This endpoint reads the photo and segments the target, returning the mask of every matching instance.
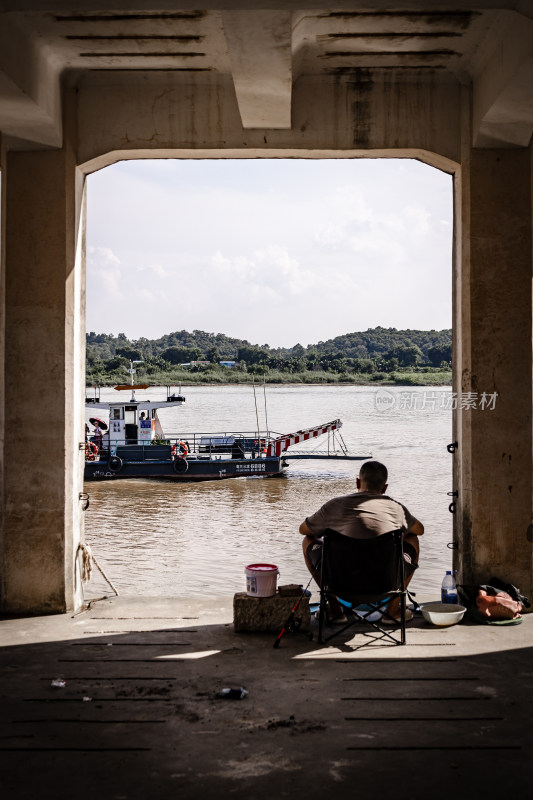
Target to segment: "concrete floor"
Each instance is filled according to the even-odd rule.
[[[346,633],[337,647],[323,647],[301,635],[286,636],[276,651],[270,634],[233,633],[231,599],[197,600],[120,598],[101,601],[82,614],[1,621],[1,652],[0,790],[2,799],[61,798],[145,799],[150,798],[265,798],[302,796],[313,798],[386,798],[484,798],[504,795],[530,796],[533,701],[533,614],[516,627],[460,626],[440,630],[416,619],[408,625],[407,647],[391,647],[363,633]],[[242,702],[217,699],[220,688],[244,686],[250,693]],[[66,680],[65,688],[52,688],[51,681],[60,677]]]

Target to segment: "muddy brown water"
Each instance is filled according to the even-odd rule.
[[[262,561],[279,565],[281,583],[308,582],[301,555],[300,522],[329,498],[352,491],[360,462],[330,461],[294,461],[280,478],[241,478],[191,484],[142,480],[122,480],[85,484],[92,500],[85,517],[87,542],[120,594],[143,596],[219,596],[245,590],[244,566]],[[282,434],[341,418],[341,435],[352,454],[371,455],[389,467],[389,495],[402,502],[425,524],[420,567],[410,587],[422,595],[438,598],[444,570],[451,568],[452,515],[448,511],[452,486],[452,457],[445,448],[451,439],[450,387],[426,388],[397,387],[381,389],[347,386],[279,386],[266,388],[268,428]],[[182,407],[164,409],[160,414],[167,434],[184,432],[253,431],[257,426],[253,391],[251,386],[183,387],[187,400]],[[262,386],[256,391],[260,428],[265,429],[265,407]],[[165,388],[148,390],[137,395],[157,399],[165,396]],[[326,449],[326,436],[307,444],[309,449]],[[96,578],[85,593],[100,592]],[[102,400],[117,395],[113,390],[102,390]]]

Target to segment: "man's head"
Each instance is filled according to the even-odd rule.
[[[377,461],[367,461],[361,467],[359,475],[356,482],[358,490],[363,491],[369,491],[374,493],[383,494],[385,493],[387,486],[388,472],[386,467],[381,463]]]

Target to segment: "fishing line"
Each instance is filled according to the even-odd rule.
[[[258,413],[257,401],[256,394],[255,379],[253,375],[252,376],[252,381],[254,397],[255,407],[256,416],[257,432],[257,438],[259,442],[260,436],[260,431]]]
[[[266,377],[264,373],[263,378],[264,378],[263,383],[264,395],[265,417],[265,423],[267,434],[269,430],[268,421],[267,407],[266,390]]]

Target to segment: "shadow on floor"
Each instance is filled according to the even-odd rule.
[[[1,677],[0,782],[3,798],[129,798],[169,797],[174,793],[180,798],[268,798],[301,795],[321,799],[329,789],[339,798],[419,798],[480,797],[493,792],[529,792],[532,696],[531,647],[495,650],[477,653],[465,654],[452,636],[417,623],[408,630],[408,646],[396,647],[377,642],[360,650],[365,633],[349,634],[340,648],[324,648],[302,636],[287,636],[276,651],[272,634],[235,634],[229,622],[206,624],[203,620],[149,617],[98,605],[58,639],[0,648]],[[238,702],[216,697],[221,688],[244,686],[250,694]],[[66,682],[63,689],[51,685],[58,677]]]

